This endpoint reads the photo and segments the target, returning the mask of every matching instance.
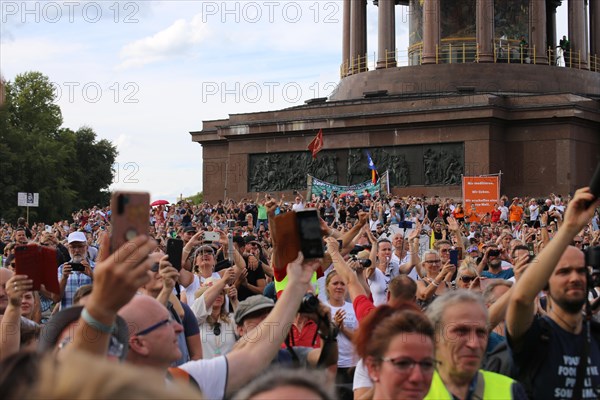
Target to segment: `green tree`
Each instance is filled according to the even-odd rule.
[[[6,102],[0,109],[0,171],[3,189],[0,193],[0,214],[6,221],[13,221],[25,212],[16,205],[18,192],[36,192],[40,194],[40,207],[30,209],[30,220],[50,222],[69,217],[73,210],[109,202],[107,190],[113,178],[112,167],[117,154],[116,148],[108,141],[104,140],[97,141],[96,135],[91,127],[83,127],[75,132],[69,129],[62,128],[62,115],[59,106],[55,104],[55,94],[50,79],[38,72],[29,72],[17,76],[13,82],[6,82]]]

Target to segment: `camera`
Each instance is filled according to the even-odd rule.
[[[81,272],[82,272],[86,269],[85,268],[81,263],[71,263],[70,266],[71,264],[72,271]]]
[[[494,249],[495,250],[490,250],[488,254],[489,256],[496,257],[500,256],[500,250]]]
[[[318,310],[319,302],[318,298],[311,293],[307,293],[303,298],[299,309],[299,313],[313,313],[317,311]]]
[[[364,268],[366,268],[370,267],[372,263],[370,259],[360,259],[355,256],[353,256],[352,255],[351,260],[356,261]]]

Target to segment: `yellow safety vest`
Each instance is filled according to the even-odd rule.
[[[284,290],[288,283],[288,278],[287,273],[285,277],[283,280],[279,281],[275,278],[274,277],[274,281],[276,293],[278,293]],[[314,272],[311,278],[311,285],[313,286],[314,294],[318,295],[317,273],[315,272]]]
[[[480,375],[479,380],[483,375],[484,385],[483,400],[503,400],[512,399],[512,386],[514,380],[503,375],[487,371],[479,370]],[[429,391],[425,399],[428,400],[452,400],[452,396],[445,386],[437,371],[435,371]]]

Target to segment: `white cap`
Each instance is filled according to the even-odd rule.
[[[68,242],[69,244],[73,242],[79,242],[86,243],[87,241],[87,239],[84,233],[79,231],[75,231],[77,232],[73,232],[68,235]]]

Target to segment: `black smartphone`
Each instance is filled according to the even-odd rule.
[[[451,249],[449,253],[450,260],[450,264],[454,265],[454,266],[458,267],[458,260],[459,262],[458,255],[458,250],[456,249]]]
[[[318,213],[316,209],[306,209],[296,213],[299,235],[301,251],[306,259],[320,258],[324,256],[324,252],[323,243],[321,235],[320,224]]]
[[[600,163],[598,163],[594,174],[591,180],[589,185],[591,193],[596,197],[594,198],[599,198],[600,196]]]
[[[182,266],[182,260],[183,240],[171,238],[167,240],[166,252],[169,258],[169,262],[171,263],[174,268],[180,271]]]

